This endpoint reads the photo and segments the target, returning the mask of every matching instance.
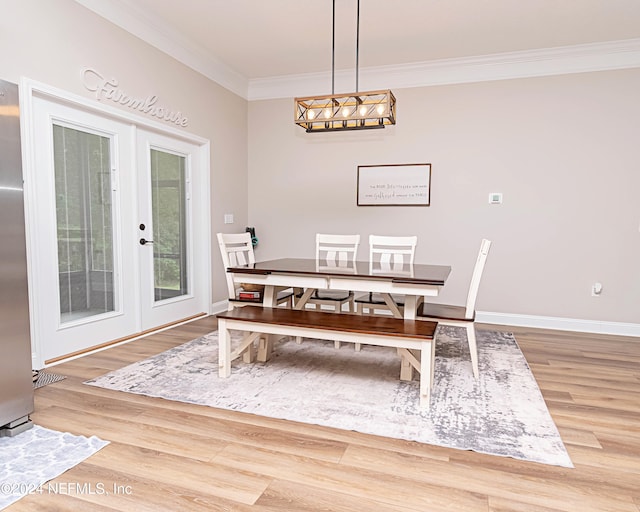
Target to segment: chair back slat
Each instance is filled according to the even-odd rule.
[[[319,268],[326,267],[355,268],[355,263],[360,240],[360,235],[346,235],[316,234],[316,261]]]
[[[466,303],[465,314],[465,318],[470,319],[474,318],[476,301],[480,283],[485,266],[490,247],[491,247],[491,241],[483,238],[474,268],[471,280]]]
[[[388,236],[370,235],[369,240],[370,250],[370,254],[369,258],[371,271],[380,270],[384,271],[389,270],[400,271],[410,269],[414,263],[416,244],[417,246],[417,236]]]

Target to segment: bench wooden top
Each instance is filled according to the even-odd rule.
[[[422,339],[433,339],[438,322],[415,320],[407,320],[378,315],[362,315],[277,308],[247,306],[238,308],[216,315],[220,318],[250,322],[283,325],[294,327],[320,329],[347,332],[366,335],[381,335]]]

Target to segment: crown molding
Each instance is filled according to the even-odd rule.
[[[247,78],[230,67],[183,34],[175,30],[148,11],[144,11],[128,0],[75,0],[76,2],[151,45],[234,93],[246,99],[248,95],[248,82]]]
[[[359,68],[360,90],[396,89],[578,73],[640,67],[640,38],[624,40],[459,58],[419,62],[399,65]],[[279,76],[249,80],[183,34],[173,29],[152,13],[144,11],[129,0],[74,0],[85,7],[241,97],[250,101],[327,94],[331,83],[331,72]],[[355,69],[335,71],[336,92],[354,92]]]
[[[503,53],[480,56],[411,63],[402,65],[361,68],[359,74],[360,90],[396,89],[545,76],[633,68],[640,67],[640,38],[633,39],[524,51]],[[258,100],[327,94],[331,80],[331,72],[292,75],[249,80],[248,100]],[[335,72],[336,91],[353,91],[354,87],[349,83],[354,81],[355,73],[354,69]],[[346,89],[341,88],[346,84]]]

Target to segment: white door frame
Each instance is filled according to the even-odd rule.
[[[36,219],[36,212],[34,186],[38,178],[35,160],[33,97],[40,98],[72,107],[76,109],[133,125],[134,130],[138,128],[186,141],[197,146],[202,167],[201,185],[192,192],[200,195],[199,202],[204,207],[198,214],[202,220],[198,227],[200,232],[197,234],[203,242],[198,250],[206,251],[204,268],[199,271],[198,278],[207,283],[203,290],[203,303],[207,305],[204,312],[211,313],[211,241],[210,202],[210,140],[201,137],[119,109],[104,105],[33,80],[23,77],[20,81],[20,101],[22,146],[27,246],[27,259],[33,368],[41,368],[45,366],[43,347],[44,340],[38,334],[37,320],[41,317],[42,308],[49,307],[38,297],[37,290],[38,284],[43,277],[39,275],[36,260],[39,235]],[[140,333],[135,331],[132,336]]]
[[[202,231],[200,224],[203,219],[200,213],[201,209],[199,204],[201,197],[193,192],[200,186],[198,182],[194,181],[193,170],[201,167],[198,150],[193,144],[141,129],[138,133],[138,197],[140,201],[138,215],[138,223],[144,223],[147,229],[139,232],[138,237],[152,237],[155,241],[153,245],[137,246],[139,253],[141,276],[140,305],[142,325],[142,330],[148,329],[148,325],[159,325],[188,317],[195,306],[194,302],[199,302],[203,298],[202,287],[209,287],[208,283],[201,280],[198,268],[197,257],[209,248],[207,239],[201,239],[197,234]],[[152,149],[184,157],[186,176],[185,188],[186,214],[186,240],[187,250],[186,271],[188,290],[186,294],[157,301],[154,296],[154,249],[160,242],[154,234],[154,224],[152,213],[150,152]]]

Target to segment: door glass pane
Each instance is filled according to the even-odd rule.
[[[53,128],[59,285],[60,305],[60,318],[62,323],[108,312],[114,311],[113,226],[111,192],[110,138],[54,124]]]
[[[152,149],[151,154],[151,175],[154,254],[154,292],[156,301],[188,294],[187,271],[186,196],[185,157]]]

